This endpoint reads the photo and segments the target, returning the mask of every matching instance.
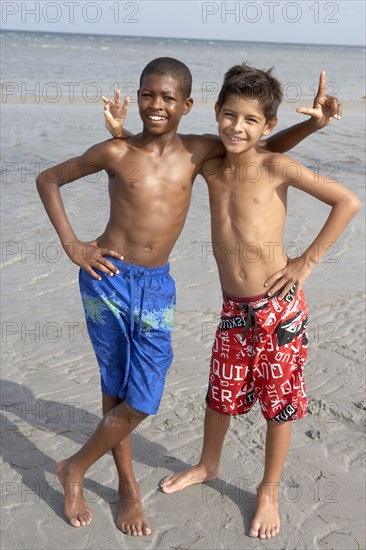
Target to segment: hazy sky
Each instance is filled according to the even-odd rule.
[[[136,36],[172,37],[274,42],[365,45],[365,0],[299,0],[295,1],[281,0],[234,1],[164,0],[127,1],[123,0],[42,0],[38,1],[24,0],[1,0],[1,23],[4,30],[19,30]]]

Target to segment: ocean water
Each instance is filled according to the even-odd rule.
[[[62,252],[36,192],[34,181],[37,174],[48,165],[79,154],[95,143],[109,138],[104,126],[101,94],[112,96],[117,85],[133,99],[125,126],[136,133],[141,127],[135,100],[140,71],[153,58],[166,55],[176,57],[187,63],[192,71],[194,107],[191,113],[182,119],[180,131],[194,133],[217,132],[212,109],[225,71],[233,64],[244,61],[263,68],[274,66],[278,77],[284,85],[285,99],[279,111],[279,130],[304,119],[294,111],[299,105],[311,105],[321,68],[327,69],[328,93],[338,95],[344,107],[342,120],[308,138],[290,153],[301,162],[340,181],[364,199],[364,116],[365,76],[363,48],[353,47],[140,38],[65,34],[1,32],[2,78],[2,136],[2,238],[3,300],[17,312],[31,309],[43,292],[54,292],[75,280],[75,270]],[[186,226],[172,254],[172,265],[178,286],[184,293],[189,286],[183,273],[189,272],[193,284],[201,285],[206,278],[218,287],[216,269],[212,258],[203,258],[202,251],[210,238],[210,229],[207,192],[204,182],[198,177]],[[352,223],[337,245],[335,260],[322,263],[313,274],[316,284],[308,286],[315,299],[324,299],[323,280],[332,298],[339,291],[340,279],[348,283],[341,287],[349,294],[363,291],[364,262],[363,258],[364,220],[363,211]],[[77,235],[84,240],[95,237],[105,227],[109,209],[105,175],[100,174],[69,186],[62,192],[68,213]],[[328,207],[291,190],[285,240],[298,242],[304,247],[312,241],[327,215]],[[219,301],[219,293],[214,299],[207,293],[201,296],[202,308],[215,309]]]

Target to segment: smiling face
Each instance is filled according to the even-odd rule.
[[[231,153],[237,154],[245,152],[256,146],[262,135],[268,135],[277,122],[277,118],[267,121],[260,104],[256,99],[248,99],[240,97],[236,95],[230,95],[220,108],[218,104],[215,105],[216,119],[219,124],[219,135],[227,151]]]
[[[159,135],[177,130],[181,117],[189,112],[194,101],[190,98],[184,98],[180,86],[179,81],[169,75],[149,74],[142,79],[141,88],[138,93],[139,112],[145,128],[151,133]]]

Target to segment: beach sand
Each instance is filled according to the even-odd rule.
[[[199,459],[202,439],[204,402],[211,343],[220,307],[220,292],[214,264],[206,246],[209,241],[209,221],[199,222],[206,196],[202,196],[194,197],[188,225],[172,256],[172,271],[177,281],[178,302],[174,335],[175,360],[169,374],[159,414],[144,421],[133,436],[134,468],[142,490],[144,507],[153,527],[153,535],[137,539],[124,535],[115,528],[117,504],[117,478],[111,455],[107,455],[91,468],[85,480],[86,497],[93,510],[94,520],[88,527],[74,529],[64,520],[62,490],[54,475],[55,463],[78,450],[95,428],[101,416],[98,368],[86,332],[77,285],[77,269],[64,256],[56,262],[44,261],[53,250],[46,242],[55,241],[52,229],[42,220],[44,239],[40,246],[40,261],[31,255],[3,264],[3,308],[2,455],[2,549],[150,548],[169,549],[325,548],[348,549],[365,548],[364,520],[363,423],[366,404],[362,387],[362,293],[349,287],[347,275],[356,269],[355,255],[348,249],[335,265],[320,265],[306,288],[311,313],[309,358],[306,373],[309,415],[294,425],[291,449],[283,475],[280,504],[283,527],[278,538],[262,542],[246,536],[254,508],[255,488],[262,475],[265,428],[258,406],[245,418],[233,419],[223,453],[220,478],[216,482],[193,486],[180,493],[166,495],[158,490],[158,482],[163,476],[182,470]],[[350,248],[353,238],[351,230],[347,236]],[[201,227],[199,241],[193,237]]]

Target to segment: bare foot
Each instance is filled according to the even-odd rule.
[[[83,480],[81,476],[73,473],[70,467],[68,459],[57,464],[56,469],[56,475],[62,486],[65,494],[64,507],[64,513],[70,524],[74,527],[78,527],[88,525],[92,519],[92,513],[83,496]]]
[[[275,537],[279,533],[280,527],[280,520],[278,510],[278,493],[279,483],[262,483],[259,487],[257,493],[257,507],[256,512],[252,521],[249,533],[249,537],[258,537],[262,539]]]
[[[193,484],[202,483],[217,478],[219,472],[209,472],[204,465],[199,464],[188,469],[182,472],[177,473],[170,475],[166,477],[161,481],[159,485],[161,489],[164,493],[172,493],[183,489]]]
[[[143,512],[139,488],[137,482],[131,482],[122,487],[120,486],[119,490],[120,502],[120,507],[117,519],[117,526],[123,533],[134,536],[142,536],[150,535],[152,531],[146,517]]]

